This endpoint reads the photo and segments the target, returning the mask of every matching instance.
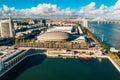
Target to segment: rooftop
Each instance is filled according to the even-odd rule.
[[[78,29],[72,26],[54,26],[54,27],[47,30],[47,32],[49,32],[53,31],[51,32],[55,31],[59,31],[63,32],[72,33],[73,29]],[[76,31],[75,30],[75,32],[76,32]]]
[[[38,35],[38,40],[46,40],[44,41],[49,40],[55,41],[58,40],[56,41],[65,40],[69,38],[69,34],[64,32],[56,31],[52,31],[54,32],[48,32],[44,33],[39,36]]]
[[[13,54],[19,51],[19,49],[14,49],[14,47],[5,46],[1,46],[3,47],[0,47],[0,60],[4,60],[3,59],[8,57]]]

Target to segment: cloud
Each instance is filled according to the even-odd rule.
[[[99,9],[101,10],[105,10],[109,8],[103,4],[102,4]]]
[[[55,4],[49,4],[51,3],[47,4],[46,3],[42,4],[39,4],[36,6],[29,8],[19,10],[14,7],[8,7],[7,5],[3,5],[2,9],[1,7],[0,10],[0,17],[8,17],[10,14],[12,17],[25,18],[70,18],[68,17],[72,18],[83,17],[83,16],[89,18],[97,18],[95,17],[109,18],[118,19],[120,17],[119,13],[120,15],[120,0],[117,0],[117,1],[113,6],[109,7],[103,4],[101,4],[99,8],[96,7],[96,3],[94,2],[92,2],[85,6],[83,6],[78,10],[73,9],[69,8],[63,9],[59,7]],[[117,14],[117,18],[116,16]]]
[[[4,15],[8,15],[12,14],[12,11],[13,13],[15,8],[13,7],[10,8],[5,5],[3,5],[2,15],[3,14]]]
[[[113,7],[115,9],[120,9],[120,0],[118,0]]]
[[[0,9],[0,16],[7,17],[10,15],[14,17],[23,17],[21,18],[29,17],[40,18],[38,17],[42,18],[40,17],[45,18],[43,17],[47,18],[46,17],[48,18],[51,17],[49,18],[54,17],[72,17],[70,16],[74,17],[74,15],[78,15],[78,12],[80,11],[69,9],[71,8],[61,9],[60,7],[56,7],[58,6],[54,4],[48,4],[44,3],[46,4],[40,4],[35,7],[24,9],[18,10],[13,7],[9,7],[5,5],[2,6],[4,7]]]
[[[93,18],[100,17],[108,19],[108,18],[111,19],[119,19],[120,15],[119,16],[120,12],[120,0],[119,0],[115,3],[116,4],[110,7],[108,7],[103,4],[100,4],[102,5],[98,8],[96,8],[96,3],[95,2],[91,2],[91,3],[87,5],[82,7],[80,11],[80,13],[84,16],[88,18],[89,17]],[[117,16],[117,17],[116,18],[116,16]]]
[[[81,10],[85,10],[83,11],[88,10],[96,10],[96,6],[95,2],[91,2],[90,4],[81,8]]]
[[[32,7],[31,9],[27,9],[25,10],[29,10],[30,13],[33,14],[37,15],[47,13],[45,14],[50,13],[55,13],[53,12],[59,11],[59,9],[56,5],[48,4],[40,4],[36,7]]]

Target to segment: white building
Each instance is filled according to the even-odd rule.
[[[14,37],[15,35],[14,29],[14,25],[11,18],[8,19],[10,20],[1,20],[0,23],[0,33],[2,38]]]
[[[79,30],[75,27],[71,26],[54,26],[54,27],[47,30],[47,32],[52,32],[57,31],[62,32],[66,32],[71,34],[72,33],[77,33],[78,31]]]
[[[88,26],[88,20],[84,18],[79,20],[82,25],[82,26],[87,28]]]
[[[72,41],[73,42],[86,42],[85,39],[85,37],[83,36],[79,36],[79,37]]]

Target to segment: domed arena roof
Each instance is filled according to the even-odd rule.
[[[48,32],[44,33],[39,36],[38,35],[38,40],[41,40],[44,41],[42,40],[47,41],[58,41],[67,40],[69,38],[69,34],[64,32]]]

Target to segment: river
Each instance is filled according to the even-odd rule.
[[[120,50],[120,24],[111,23],[107,24],[99,24],[96,22],[89,22],[89,30],[92,32],[101,40],[103,34],[104,35],[103,38],[105,44],[110,47],[115,47],[115,48]]]

